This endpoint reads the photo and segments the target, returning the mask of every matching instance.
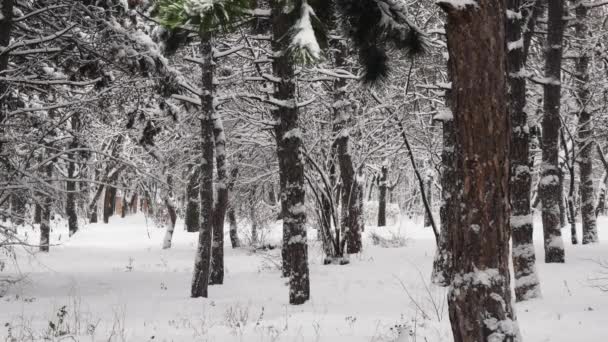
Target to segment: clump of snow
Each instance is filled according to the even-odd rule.
[[[320,58],[321,50],[315,35],[311,20],[315,15],[314,11],[311,6],[304,1],[302,4],[299,20],[295,24],[293,28],[296,33],[292,38],[289,47],[291,50],[300,51],[305,51],[315,60]]]

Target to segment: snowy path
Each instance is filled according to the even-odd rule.
[[[54,247],[48,255],[23,256],[20,261],[21,271],[28,277],[0,298],[0,323],[10,323],[0,328],[0,340],[4,340],[10,327],[13,335],[25,340],[30,335],[40,338],[49,330],[49,320],[59,327],[57,313],[65,305],[67,313],[61,326],[79,341],[107,341],[111,335],[114,341],[408,341],[451,341],[444,289],[427,285],[435,246],[430,232],[411,222],[403,223],[399,231],[409,237],[407,247],[383,248],[372,245],[367,231],[365,235],[365,253],[355,257],[345,266],[323,266],[320,248],[316,242],[310,247],[312,301],[297,307],[286,305],[288,295],[286,285],[274,263],[279,262],[278,250],[254,254],[245,249],[233,250],[227,247],[225,285],[210,288],[210,299],[192,299],[188,297],[196,236],[177,229],[173,249],[163,251],[160,247],[164,231],[145,224],[143,216],[112,220],[110,225],[90,225],[64,244]],[[517,313],[525,341],[538,342],[582,341],[601,342],[608,340],[608,294],[591,287],[589,281],[601,269],[593,260],[608,259],[608,245],[567,247],[567,265],[538,265],[544,298],[517,305]],[[608,241],[608,221],[600,221],[601,240]],[[397,335],[402,326],[414,331],[417,338]],[[53,236],[67,236],[59,227]],[[542,258],[542,247],[537,245],[537,255]],[[275,227],[272,236],[281,233]]]

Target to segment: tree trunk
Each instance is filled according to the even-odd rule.
[[[559,132],[561,127],[560,114],[561,84],[561,65],[564,23],[563,19],[564,13],[564,5],[563,0],[548,1],[548,28],[545,71],[546,81],[544,85],[544,110],[542,124],[542,155],[541,180],[539,193],[542,203],[542,217],[544,237],[545,257],[545,263],[563,263],[565,258],[562,238],[561,234],[560,209],[563,200],[561,182],[561,172],[559,164]]]
[[[512,232],[512,259],[514,268],[516,301],[521,301],[540,296],[540,287],[535,266],[535,252],[533,242],[533,222],[530,205],[531,184],[532,184],[530,156],[530,138],[527,114],[525,110],[526,102],[526,84],[525,71],[526,52],[523,44],[519,46],[518,42],[523,41],[523,25],[527,22],[526,31],[531,30],[530,21],[535,22],[535,13],[530,2],[518,0],[508,0],[508,8],[513,14],[508,16],[507,37],[507,44],[511,47],[508,51],[508,79],[509,85],[508,98],[509,114],[512,122],[510,159],[511,163],[510,189],[511,209],[510,225]]]
[[[453,118],[445,118],[443,121],[443,137],[441,182],[442,190],[442,203],[440,209],[440,221],[441,228],[439,241],[434,259],[432,277],[432,282],[437,285],[444,286],[449,286],[452,272],[451,268],[452,258],[452,253],[449,247],[449,234],[448,230],[451,222],[457,221],[458,207],[460,200],[462,184],[456,169],[456,160],[455,149],[456,143],[455,130]],[[450,91],[446,92],[447,104],[449,106]]]
[[[11,37],[13,22],[13,0],[1,0],[0,5],[0,48],[8,47],[11,41]],[[7,103],[6,99],[8,98],[7,93],[9,85],[7,81],[0,81],[0,94],[3,94],[0,98],[0,123],[3,123],[6,117],[6,113],[8,113]],[[9,53],[4,53],[0,55],[0,73],[3,73],[7,69],[9,60]],[[3,147],[4,142],[0,138],[0,154],[4,154]],[[5,136],[4,127],[0,125],[0,136]]]
[[[104,205],[103,220],[105,224],[109,223],[109,219],[112,215],[113,217],[115,207],[116,193],[117,191],[115,187],[110,186],[106,186],[104,200]]]
[[[378,218],[377,222],[378,227],[386,226],[386,196],[387,192],[388,172],[388,161],[384,160],[381,169],[381,173],[378,179]]]
[[[199,186],[200,192],[201,213],[198,245],[195,262],[191,293],[191,297],[208,297],[208,289],[211,266],[212,233],[213,227],[213,170],[214,148],[213,122],[215,109],[213,105],[215,93],[215,86],[213,80],[215,69],[215,64],[213,60],[213,49],[212,34],[208,32],[199,33],[201,39],[200,48],[202,59],[202,95],[200,96],[202,113],[201,122],[202,157],[201,164],[201,181]]]
[[[341,222],[342,226],[341,229],[344,233],[344,238],[346,241],[346,251],[349,255],[361,252],[362,245],[361,236],[363,222],[359,203],[362,196],[358,182],[356,172],[349,147],[350,141],[349,126],[352,119],[351,114],[352,109],[346,99],[345,89],[346,83],[346,79],[338,79],[334,81],[333,89],[334,101],[333,109],[334,113],[334,130],[337,135],[334,146],[337,153],[338,163],[342,184],[341,191],[343,216]],[[348,53],[348,48],[345,42],[338,40],[332,40],[332,46],[335,51],[334,56],[335,68],[345,68],[346,60]]]
[[[213,127],[217,176],[217,193],[216,202],[213,213],[213,234],[212,257],[212,267],[210,279],[210,285],[223,284],[224,274],[224,225],[226,213],[229,202],[229,188],[225,152],[226,146],[226,142],[222,120],[218,113],[215,113],[213,120]]]
[[[233,201],[229,204],[228,213],[228,217],[230,229],[229,231],[231,243],[232,248],[237,248],[241,246],[241,244],[238,235],[238,229],[235,212],[234,203]],[[239,170],[238,167],[234,166],[230,174],[230,181],[228,185],[228,191],[231,196],[237,179]]]
[[[283,223],[283,273],[289,276],[289,304],[302,304],[308,300],[310,296],[307,237],[305,225],[306,220],[305,203],[304,172],[304,158],[301,151],[302,139],[298,121],[299,111],[297,106],[295,76],[294,69],[291,58],[286,54],[280,54],[279,51],[285,51],[289,43],[288,39],[284,39],[292,24],[290,15],[285,3],[279,0],[271,0],[271,16],[273,36],[272,47],[276,54],[272,64],[274,76],[279,80],[275,85],[274,97],[284,103],[272,112],[276,121],[275,130],[281,187],[281,195]]]
[[[240,246],[240,241],[238,237],[238,229],[236,217],[234,208],[231,206],[228,210],[227,214],[230,228],[230,236],[231,244],[232,248],[239,248]]]
[[[428,206],[432,208],[432,203],[433,199],[432,196],[432,192],[433,178],[432,173],[428,172],[426,179],[426,194]],[[427,211],[425,209],[424,222],[424,227],[429,227],[433,224],[431,224],[431,219],[430,215],[432,215]]]
[[[185,217],[185,224],[187,232],[195,233],[199,231],[200,207],[199,194],[200,174],[201,174],[199,166],[194,166],[190,173],[186,191],[187,193],[187,205]]]
[[[167,179],[168,190],[164,200],[170,220],[169,225],[167,228],[163,243],[162,249],[166,249],[171,248],[172,244],[172,239],[175,228],[177,217],[176,206],[173,191],[173,177],[168,174]]]
[[[49,252],[50,244],[50,224],[51,210],[52,200],[51,196],[45,194],[44,196],[41,216],[40,233],[40,252]],[[53,167],[54,161],[49,161],[45,167],[46,175],[49,183],[53,176]]]
[[[511,301],[509,266],[509,244],[510,238],[509,215],[509,171],[510,121],[506,104],[506,12],[505,3],[500,1],[479,0],[470,4],[456,5],[448,1],[438,3],[447,13],[447,41],[452,82],[451,104],[454,120],[457,153],[455,161],[457,176],[462,182],[462,194],[454,220],[448,223],[448,249],[452,254],[450,290],[448,296],[449,313],[455,342],[519,341],[519,331]]]
[[[576,90],[579,107],[578,142],[580,154],[578,159],[580,174],[581,211],[583,236],[582,237],[582,243],[585,244],[598,242],[598,238],[594,202],[593,165],[592,155],[593,151],[594,126],[592,118],[592,113],[586,108],[590,100],[589,79],[589,72],[588,68],[590,58],[585,47],[588,40],[589,32],[587,22],[588,18],[588,8],[583,2],[577,1],[575,5],[576,22],[575,27],[575,35],[577,39],[578,47],[578,56],[575,61],[576,69]]]

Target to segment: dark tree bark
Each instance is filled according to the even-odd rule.
[[[68,220],[69,235],[71,236],[75,234],[78,230],[77,204],[76,201],[76,183],[74,179],[75,178],[76,164],[75,159],[78,155],[75,153],[67,153],[68,164],[67,168],[68,178],[66,185],[67,196],[66,201],[66,213]],[[78,114],[73,114],[71,118],[71,128],[74,133],[78,132],[80,128],[80,120]],[[77,137],[75,135],[69,146],[70,149],[77,148],[79,145]]]
[[[230,229],[230,236],[231,244],[232,248],[238,248],[241,246],[240,241],[238,237],[238,228],[235,211],[233,207],[231,206],[230,206],[227,213]]]
[[[115,187],[111,186],[106,186],[104,198],[104,202],[103,219],[104,223],[109,223],[109,218],[114,215],[115,208],[116,194],[117,190]]]
[[[130,209],[130,212],[133,214],[137,213],[138,207],[138,196],[137,192],[134,192],[129,205]]]
[[[351,109],[347,100],[345,92],[346,80],[340,78],[334,81],[333,89],[334,99],[333,111],[334,121],[334,130],[337,136],[332,149],[337,153],[338,163],[342,184],[341,189],[342,211],[341,229],[344,234],[344,238],[346,242],[346,253],[353,254],[361,252],[362,245],[361,236],[363,225],[362,213],[360,210],[360,198],[364,195],[360,192],[360,188],[349,147],[350,141],[349,126],[352,120],[351,115]],[[331,46],[336,51],[334,54],[334,63],[337,68],[344,68],[346,64],[346,60],[348,53],[348,48],[345,42],[338,40],[333,40]],[[331,222],[327,216],[328,223]]]
[[[227,212],[229,223],[229,231],[231,243],[232,248],[237,248],[241,246],[241,244],[238,235],[238,229],[235,211],[233,201],[229,205],[228,212]],[[229,194],[232,194],[236,180],[238,176],[238,171],[239,171],[238,167],[234,166],[231,171],[230,176],[230,181],[228,187]]]
[[[442,193],[442,203],[440,209],[440,222],[441,227],[440,236],[433,264],[432,281],[435,285],[446,286],[450,284],[452,272],[451,268],[452,258],[452,252],[449,247],[449,233],[450,223],[456,221],[458,216],[458,205],[460,205],[460,200],[462,184],[456,169],[456,154],[455,156],[456,139],[453,118],[449,116],[443,119],[443,138],[441,179]],[[447,104],[449,107],[450,90],[446,94]]]
[[[448,296],[449,313],[455,342],[519,341],[519,331],[511,301],[509,266],[509,249],[510,235],[509,184],[510,120],[506,103],[507,83],[506,76],[506,3],[499,1],[479,0],[471,4],[457,5],[448,1],[438,3],[447,14],[447,41],[452,82],[451,101],[457,150],[455,163],[458,177],[462,183],[462,194],[455,219],[448,224],[448,248],[452,254],[450,290]]]
[[[191,297],[208,297],[208,288],[211,269],[211,257],[213,222],[213,170],[214,148],[213,122],[215,109],[213,105],[215,90],[213,79],[215,71],[215,63],[213,59],[213,43],[212,34],[208,32],[199,33],[201,41],[200,48],[202,59],[202,85],[203,91],[200,97],[202,113],[201,122],[202,157],[201,164],[201,182],[199,186],[200,191],[201,213],[198,245],[195,262],[191,293]]]
[[[222,120],[218,113],[215,113],[213,120],[213,128],[215,148],[215,153],[217,176],[217,198],[213,212],[213,234],[212,257],[212,267],[210,279],[210,285],[223,284],[224,274],[224,225],[226,213],[229,203],[229,189],[225,150],[226,148],[226,142]]]
[[[514,270],[516,300],[521,301],[540,296],[540,288],[535,266],[536,259],[533,241],[533,223],[530,205],[531,182],[532,184],[530,154],[530,138],[527,113],[525,112],[526,100],[526,84],[525,71],[527,47],[530,35],[523,34],[532,30],[538,11],[534,11],[536,4],[540,0],[508,0],[508,9],[512,15],[508,16],[507,28],[508,60],[508,98],[509,114],[512,122],[510,159],[511,159],[510,193],[511,213],[510,224],[512,232],[512,258]]]
[[[579,149],[580,190],[582,203],[581,210],[583,235],[582,236],[582,243],[585,244],[598,242],[597,225],[594,204],[593,165],[593,161],[592,157],[593,149],[594,126],[592,118],[592,113],[586,108],[590,100],[589,79],[589,62],[590,58],[589,53],[585,47],[589,34],[589,29],[587,24],[588,16],[588,8],[583,2],[577,1],[575,5],[576,22],[575,27],[575,35],[577,39],[578,47],[578,56],[575,60],[576,70],[576,90],[579,107],[578,143]]]
[[[49,252],[50,244],[50,223],[51,213],[52,197],[46,194],[44,196],[41,214],[40,233],[40,252]],[[49,183],[53,176],[54,161],[50,161],[44,168]]]
[[[388,161],[385,160],[381,167],[381,172],[378,181],[378,219],[377,223],[378,227],[386,226],[386,196],[387,192],[388,172]]]
[[[561,182],[561,172],[559,164],[559,132],[561,127],[560,114],[561,84],[561,67],[564,23],[563,19],[564,13],[564,4],[563,0],[548,1],[548,32],[547,37],[544,94],[544,110],[542,124],[542,166],[539,193],[542,203],[542,216],[545,252],[545,263],[563,263],[565,258],[561,233],[560,212],[560,206],[563,200]]]
[[[13,0],[2,0],[0,11],[1,14],[0,19],[0,47],[6,47],[10,45],[13,20]],[[7,81],[0,81],[0,94],[3,94],[0,98],[0,123],[4,122],[8,108],[7,100],[8,96],[6,96],[9,85]],[[0,72],[3,72],[7,69],[9,60],[9,53],[0,54]],[[3,153],[3,143],[0,138],[0,153]],[[0,126],[0,135],[4,135],[3,128],[4,127]]]
[[[187,193],[187,205],[185,217],[185,224],[187,232],[195,233],[199,231],[200,206],[199,195],[200,173],[200,169],[198,166],[194,166],[190,173],[188,181],[186,193]]]
[[[11,213],[12,223],[17,226],[24,224],[26,211],[26,206],[25,193],[21,191],[15,191],[11,196]]]
[[[273,75],[279,80],[275,85],[274,97],[285,103],[272,111],[273,115],[277,122],[275,129],[281,186],[281,202],[283,222],[283,273],[289,276],[289,304],[302,304],[308,300],[310,296],[307,237],[305,226],[306,217],[305,208],[304,168],[304,158],[301,150],[302,142],[301,132],[298,121],[299,113],[297,104],[294,68],[290,57],[286,54],[279,54],[272,59]],[[292,23],[284,2],[279,0],[271,0],[272,46],[274,52],[285,51],[289,43],[284,37],[290,30]]]
[[[433,175],[429,172],[427,175],[425,182],[426,184],[426,196],[428,205],[432,208],[433,197],[432,195]],[[432,214],[427,211],[425,211],[424,220],[424,227],[430,227],[432,224],[430,215]]]

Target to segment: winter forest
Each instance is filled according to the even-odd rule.
[[[608,342],[608,119],[608,0],[0,0],[0,341],[256,341],[535,342]]]

